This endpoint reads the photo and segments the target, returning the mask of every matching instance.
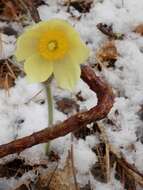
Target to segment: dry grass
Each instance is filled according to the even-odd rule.
[[[102,143],[101,143],[96,147],[97,153],[98,158],[102,174],[103,174],[106,182],[109,182],[110,180],[111,173],[111,169],[113,166],[117,166],[115,167],[116,171],[116,178],[119,179],[123,186],[128,190],[136,190],[136,186],[137,184],[143,187],[143,174],[138,171],[134,166],[127,162],[125,158],[122,155],[113,145],[109,143],[106,133],[103,127],[100,125],[96,123],[96,127],[98,131],[99,135],[99,137]]]
[[[1,60],[0,63],[0,87],[1,89],[5,89],[8,93],[9,89],[9,88],[13,87],[15,84],[15,80],[21,72],[19,68],[11,62],[9,61],[11,60]]]

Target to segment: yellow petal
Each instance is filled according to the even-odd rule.
[[[16,50],[15,55],[18,61],[21,61],[25,59],[33,54],[37,53],[37,44],[39,41],[39,40],[43,34],[44,33],[49,29],[49,28],[46,21],[43,21],[39,22],[39,23],[32,26],[27,27],[24,33],[19,37],[18,36],[17,42],[17,46]]]
[[[67,31],[71,32],[76,33],[79,35],[69,22],[65,21],[67,20],[55,18],[53,19],[51,19],[47,21],[43,22],[45,24],[43,26],[45,27],[47,24],[48,29],[52,29],[50,30],[56,29],[60,30]],[[42,26],[42,22],[41,25]]]
[[[32,31],[36,32],[36,33],[41,35],[41,32],[48,32],[46,31],[50,29],[49,28],[48,21],[42,21],[40,22],[35,24],[27,27],[26,28],[25,32],[34,32]]]
[[[16,50],[15,55],[18,61],[21,61],[36,53],[37,49],[37,43],[39,39],[39,36],[41,36],[37,34],[33,31],[28,31],[26,32],[19,37],[17,41],[17,46]]]
[[[77,62],[78,63],[80,64],[85,62],[85,61],[89,56],[90,51],[85,44],[81,39],[79,33],[73,28],[71,24],[70,25],[67,21],[60,19],[51,19],[51,20],[47,22],[51,28],[56,29],[57,27],[57,30],[62,30],[68,38],[69,42],[69,47],[70,45],[69,50],[70,54],[72,54],[73,53],[76,58]]]
[[[75,40],[80,39],[80,35],[79,34],[70,23],[65,20],[61,19],[53,19],[49,20],[44,24],[47,25],[48,29],[49,31],[49,29],[52,30],[62,31],[69,40],[69,43],[71,43]]]
[[[20,61],[24,60],[33,54],[34,54],[38,53],[37,46],[37,42],[38,44],[39,40],[43,34],[52,29],[57,30],[62,30],[66,34],[68,29],[69,33],[70,31],[70,35],[74,35],[72,34],[72,30],[74,33],[75,31],[66,21],[59,19],[52,19],[48,21],[44,21],[40,22],[39,23],[32,26],[26,28],[26,30],[17,40],[17,46],[16,50],[15,55],[18,61]]]
[[[54,61],[53,67],[54,65],[54,72],[53,70],[55,78],[59,86],[63,88],[64,89],[70,90],[70,91],[74,89],[75,86],[80,78],[81,70],[80,71],[80,66],[81,65],[77,64],[76,59],[74,56],[75,55],[68,55],[70,56],[66,56],[63,60],[55,62]]]
[[[71,52],[69,52],[75,56],[78,63],[81,64],[85,62],[89,56],[90,50],[91,49],[87,48],[87,47],[80,39],[78,43],[78,41],[74,42],[76,43],[72,45],[74,46],[71,48]]]
[[[31,82],[43,82],[47,80],[49,78],[53,71],[53,64],[50,62],[48,62],[40,57],[41,56],[35,55],[30,56],[27,60],[26,60],[24,65],[24,69],[27,75],[28,80]]]
[[[53,18],[55,19],[51,19],[46,21],[42,21],[37,24],[36,24],[32,26],[27,27],[27,30],[25,31],[36,31],[37,33],[42,32],[46,32],[50,30],[59,30],[65,32],[65,34],[71,35],[69,36],[72,37],[70,36],[75,35],[79,37],[79,33],[72,27],[72,25],[65,20],[63,19]]]

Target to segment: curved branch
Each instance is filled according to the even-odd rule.
[[[56,124],[52,126],[38,132],[32,134],[32,135],[24,137],[25,138],[18,139],[9,143],[1,145],[0,148],[0,158],[1,158],[7,155],[23,151],[24,149],[29,148],[33,146],[38,144],[48,142],[46,141],[51,140],[65,135],[71,132],[76,130],[80,127],[84,127],[86,125],[96,121],[99,120],[103,119],[108,113],[112,107],[113,105],[114,100],[114,96],[112,91],[110,87],[105,83],[100,80],[95,74],[93,70],[88,66],[82,66],[82,71],[81,78],[89,85],[90,89],[94,91],[97,94],[98,100],[97,106],[96,106],[92,108],[88,111],[80,113],[75,114],[77,115],[72,116],[59,124]]]

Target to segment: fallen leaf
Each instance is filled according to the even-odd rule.
[[[96,55],[97,61],[98,59],[101,63],[102,62],[114,60],[116,60],[118,56],[117,47],[116,49],[115,42],[113,41],[108,41],[104,44],[103,45],[97,52]]]
[[[138,34],[143,35],[143,24],[141,24],[137,26],[136,27],[134,30],[135,33],[140,33]]]

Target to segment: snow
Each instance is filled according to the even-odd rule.
[[[80,174],[84,174],[88,173],[93,164],[94,164],[97,160],[96,156],[92,151],[87,145],[85,141],[81,140],[79,140],[77,144],[74,147],[74,153],[75,159],[74,157],[75,162],[75,166],[77,170]],[[88,155],[87,157],[84,155]]]
[[[93,107],[93,105],[96,105],[97,103],[97,97],[95,93],[89,89],[88,85],[81,80],[78,82],[78,83],[74,92],[74,94],[79,93],[77,92],[81,91],[81,95],[87,100],[83,102],[80,106],[80,110],[87,110]]]
[[[115,180],[114,177],[112,177],[110,183],[106,184],[101,183],[97,181],[96,180],[96,185],[92,187],[94,188],[92,189],[105,190],[123,190],[123,186],[121,185],[119,181]]]
[[[113,30],[116,32],[125,34],[125,39],[121,41],[117,40],[115,41],[116,46],[119,56],[116,62],[116,69],[108,69],[104,68],[102,72],[101,76],[105,78],[112,87],[115,93],[120,97],[115,98],[115,103],[111,111],[108,116],[108,118],[113,120],[117,126],[113,127],[107,124],[103,121],[109,140],[115,147],[122,151],[127,160],[134,164],[139,170],[143,171],[142,162],[143,153],[142,148],[142,144],[139,142],[137,142],[137,137],[136,132],[138,128],[142,128],[142,122],[137,114],[143,101],[143,96],[142,98],[143,90],[143,55],[141,51],[143,44],[143,38],[139,35],[132,32],[135,27],[139,24],[143,22],[143,14],[142,10],[143,6],[143,2],[139,0],[136,1],[132,0],[106,0],[102,1],[94,1],[94,5],[90,11],[90,13],[81,15],[80,22],[70,17],[64,8],[58,11],[59,3],[56,7],[53,3],[54,9],[49,7],[46,14],[46,8],[42,9],[43,8],[39,9],[41,18],[45,20],[54,17],[58,17],[62,18],[67,19],[71,22],[80,33],[83,39],[88,42],[88,46],[92,49],[92,58],[96,57],[94,53],[101,45],[105,40],[106,42],[106,37],[96,28],[96,24],[100,22],[108,24],[113,26]],[[79,107],[86,107],[90,108],[95,104],[94,99],[87,95],[86,97],[88,101],[81,103]],[[129,152],[128,148],[130,144],[136,145],[134,150]],[[115,113],[117,109],[119,113],[118,117]],[[73,15],[76,15],[74,9],[72,9]],[[54,10],[50,16],[49,13],[52,9]],[[111,187],[106,186],[105,189],[111,189]],[[82,92],[87,88],[83,88]],[[101,186],[102,190],[105,187]],[[79,154],[82,155],[82,152]]]
[[[140,35],[133,32],[134,28],[139,24],[143,23],[143,1],[139,0],[102,0],[104,1],[95,0],[89,13],[82,14],[73,8],[71,8],[72,15],[66,11],[67,7],[63,5],[63,1],[52,1],[44,1],[49,5],[43,5],[38,8],[39,13],[42,20],[46,20],[52,18],[61,18],[69,21],[79,32],[83,40],[88,43],[88,46],[91,50],[90,63],[96,60],[95,53],[108,38],[97,29],[96,25],[101,22],[112,26],[114,31],[120,33],[126,34],[123,40],[116,40],[115,43],[119,56],[115,64],[115,68],[103,68],[102,72],[94,71],[111,85],[116,95],[114,106],[108,116],[108,118],[114,122],[113,126],[107,123],[106,119],[100,122],[104,128],[107,134],[110,143],[122,152],[122,153],[128,162],[135,165],[139,171],[143,172],[143,145],[138,138],[143,138],[143,122],[139,116],[138,113],[143,103],[143,44],[143,37]],[[47,103],[41,105],[41,101],[46,99],[44,90],[37,96],[33,98],[32,97],[44,88],[39,84],[28,84],[25,78],[18,78],[16,82],[16,86],[10,89],[10,96],[7,96],[4,90],[0,90],[0,124],[1,128],[0,137],[0,144],[6,143],[18,138],[31,134],[36,131],[40,130],[47,127],[48,120],[47,115]],[[93,189],[100,190],[119,190],[124,189],[118,181],[115,180],[113,176],[111,182],[107,184],[100,183],[93,178],[89,171],[92,166],[97,160],[95,153],[93,153],[92,148],[100,141],[96,136],[92,135],[87,136],[85,140],[78,139],[71,140],[71,134],[62,137],[51,141],[51,149],[58,153],[61,157],[59,167],[63,167],[64,166],[68,151],[73,143],[75,165],[77,172],[78,181],[81,185],[85,185],[89,179]],[[75,98],[75,94],[80,91],[82,95],[87,101],[79,102],[81,112],[89,109],[97,104],[97,97],[82,80],[80,80],[75,90],[72,94],[57,88],[55,82],[53,84],[53,91],[54,97],[64,97]],[[33,147],[22,152],[20,156],[33,163],[39,163],[41,159],[45,159],[45,145],[41,144]],[[2,51],[0,51],[0,59],[6,59],[13,55],[15,48],[16,37],[12,36],[8,36],[4,34],[0,34],[0,41],[2,41]],[[54,111],[54,122],[56,123],[62,121],[68,117],[56,109]],[[22,27],[15,26],[20,32]],[[12,156],[9,156],[1,161],[5,161]],[[0,23],[0,26],[7,25],[4,23]],[[137,135],[137,130],[142,131]],[[134,148],[129,148],[131,144]],[[0,189],[2,186],[0,180]],[[77,19],[80,15],[81,19]]]
[[[4,34],[0,33],[0,60],[2,59],[6,59],[8,57],[12,56],[14,52],[15,48],[16,38],[13,36],[8,36]]]

